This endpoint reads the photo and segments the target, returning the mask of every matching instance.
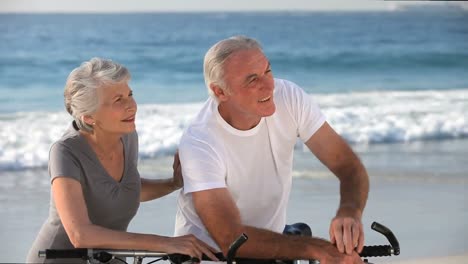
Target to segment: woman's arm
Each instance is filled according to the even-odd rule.
[[[143,202],[153,200],[164,196],[176,190],[182,188],[179,186],[174,182],[173,178],[165,179],[147,179],[141,178],[141,186],[140,201]]]
[[[173,167],[173,178],[163,179],[147,179],[141,178],[141,187],[140,200],[141,202],[153,200],[159,198],[179,189],[183,186],[183,181],[181,167],[178,152],[176,152],[174,156]]]
[[[53,180],[52,185],[53,196],[60,219],[71,242],[75,248],[98,248],[129,249],[146,250],[173,253],[180,253],[201,258],[202,253],[215,259],[208,245],[197,239],[192,235],[174,238],[148,234],[140,234],[114,230],[95,225],[90,221],[80,183],[74,179],[63,177],[58,177]]]

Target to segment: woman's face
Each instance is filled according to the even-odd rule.
[[[98,100],[99,104],[98,109],[92,116],[95,122],[94,129],[97,130],[108,133],[124,134],[132,132],[135,130],[135,118],[137,110],[137,105],[133,97],[133,93],[126,81],[115,84],[105,85],[102,87],[98,88],[97,95],[98,93]]]

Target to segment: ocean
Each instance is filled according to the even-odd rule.
[[[239,34],[254,37],[261,43],[271,63],[274,76],[295,82],[316,99],[333,128],[350,143],[370,172],[371,192],[364,220],[366,226],[375,218],[388,223],[402,238],[402,256],[406,258],[467,253],[468,215],[466,188],[468,180],[468,12],[241,12],[108,14],[0,14],[0,229],[0,262],[22,262],[48,212],[49,188],[47,165],[49,147],[68,128],[71,119],[63,107],[63,87],[70,71],[92,57],[110,58],[126,66],[133,76],[130,83],[139,107],[136,124],[140,140],[140,168],[144,177],[164,177],[170,175],[171,156],[175,152],[181,135],[207,97],[202,71],[203,57],[208,48],[220,39]],[[337,180],[298,142],[295,153],[294,184],[289,219],[313,222],[317,234],[326,237],[329,223],[337,204]],[[129,229],[172,235],[176,193],[160,200],[144,204]],[[367,227],[371,243],[385,243]]]

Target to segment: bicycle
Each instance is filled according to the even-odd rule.
[[[38,252],[39,256],[47,259],[78,258],[86,261],[90,264],[106,263],[114,259],[124,263],[128,263],[122,258],[133,258],[133,264],[142,264],[144,258],[158,258],[146,264],[154,263],[163,260],[169,260],[172,264],[193,263],[199,263],[200,259],[177,253],[173,254],[139,250],[124,250],[102,249],[89,249],[83,248],[81,249],[48,249]],[[371,226],[371,229],[384,235],[389,242],[389,245],[381,245],[365,246],[360,254],[363,259],[364,263],[371,264],[367,258],[370,257],[380,257],[396,255],[400,255],[400,248],[398,240],[390,229],[374,221]],[[247,259],[235,258],[236,253],[239,247],[248,240],[247,234],[241,234],[230,246],[226,257],[221,253],[215,253],[216,257],[221,261],[225,261],[229,264],[237,262],[241,263]],[[296,235],[311,235],[310,229],[304,231],[299,228],[293,229],[291,234]],[[276,264],[296,264],[301,263],[301,260],[295,260],[291,261],[283,260],[276,260]],[[309,260],[309,264],[318,264],[319,262],[315,260]],[[204,255],[202,260],[210,260]],[[256,260],[249,259],[251,263]],[[263,262],[266,260],[257,260]]]

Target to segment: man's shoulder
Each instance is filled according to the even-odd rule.
[[[190,124],[186,130],[183,134],[181,140],[181,142],[189,140],[206,140],[215,136],[214,130],[215,130],[214,124],[209,122],[203,123],[205,122],[195,122],[191,124]]]
[[[294,107],[301,104],[302,100],[300,99],[304,96],[305,92],[302,88],[295,83],[291,81],[283,79],[275,79],[275,90],[274,92],[275,102],[277,105],[278,111],[281,111],[282,107],[283,106],[289,109],[289,108]]]
[[[300,86],[293,82],[288,80],[284,79],[275,78],[274,81],[275,89],[275,93],[278,95],[289,97],[298,92],[302,90],[303,90]]]
[[[289,80],[278,78],[274,78],[274,80],[275,88],[279,89],[283,89],[285,88],[287,89],[293,87],[297,88],[298,86],[297,84]]]
[[[217,125],[216,118],[213,112],[213,108],[215,103],[213,98],[209,98],[202,107],[194,119],[193,119],[184,132],[181,138],[180,144],[192,144],[196,142],[209,144],[209,145],[213,144],[217,137],[216,138]]]

